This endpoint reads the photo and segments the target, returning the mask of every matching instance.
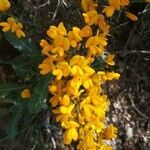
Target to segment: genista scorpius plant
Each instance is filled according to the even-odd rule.
[[[15,137],[20,133],[17,129],[17,124],[23,116],[27,118],[30,116],[28,120],[28,124],[32,125],[35,119],[35,116],[44,108],[51,109],[55,119],[61,126],[64,132],[63,138],[66,145],[73,143],[75,143],[77,150],[111,150],[113,147],[105,143],[110,140],[117,137],[117,128],[111,124],[107,124],[107,113],[111,104],[103,89],[105,82],[119,79],[120,74],[113,71],[108,71],[110,66],[114,66],[115,62],[114,59],[115,55],[111,54],[107,51],[108,37],[111,27],[111,25],[106,21],[118,11],[123,10],[125,15],[133,21],[139,19],[135,15],[128,11],[126,7],[130,4],[130,0],[109,0],[102,3],[94,0],[82,0],[80,1],[82,20],[81,26],[73,26],[69,27],[65,22],[60,22],[56,25],[51,25],[39,43],[41,47],[41,52],[38,51],[38,48],[32,39],[25,34],[27,28],[26,24],[24,29],[20,19],[11,14],[9,11],[11,4],[8,0],[0,0],[0,7],[1,19],[0,26],[7,41],[22,53],[24,54],[16,58],[11,63],[18,77],[22,80],[24,79],[30,81],[22,85],[15,84],[9,85],[0,85],[3,98],[11,97],[14,100],[12,110],[17,111],[12,118],[16,120],[11,122],[12,126],[9,130],[10,135],[8,134],[10,139]],[[29,64],[23,64],[23,70],[20,65],[21,61],[28,62],[29,60]],[[96,66],[98,59],[103,62],[100,66]],[[26,116],[22,115],[27,108]],[[5,96],[5,89],[9,92]],[[14,98],[14,93],[17,95]]]

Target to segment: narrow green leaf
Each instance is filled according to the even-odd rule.
[[[7,41],[15,48],[19,50],[27,55],[38,53],[38,49],[34,43],[30,41],[32,40],[30,38],[26,38],[18,39],[14,33],[10,32],[6,32],[5,34],[4,32],[4,35]]]
[[[7,129],[7,134],[9,139],[11,139],[15,138],[18,132],[18,124],[20,119],[22,115],[23,110],[21,105],[16,105],[18,106],[14,106],[13,109],[13,113],[11,119],[8,124]]]
[[[20,90],[26,87],[24,85],[10,84],[0,84],[0,95],[6,92],[12,92]]]
[[[34,89],[32,97],[29,101],[28,106],[29,112],[31,113],[35,113],[35,114],[39,112],[40,110],[46,106],[47,99],[48,93],[48,86],[50,83],[52,79],[52,76],[51,75],[47,75],[47,76],[42,77],[38,82]]]
[[[18,93],[19,91],[19,93],[27,86],[23,85],[11,84],[0,84],[0,100],[5,98],[9,96],[13,93]]]
[[[13,62],[11,62],[13,67],[15,70],[18,76],[22,77],[24,78],[33,74],[34,74],[34,72],[33,68],[36,67],[37,67],[34,62],[34,59],[30,59],[21,55],[19,56],[18,56],[11,61]]]

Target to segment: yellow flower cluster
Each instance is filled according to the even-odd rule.
[[[15,33],[18,38],[20,38],[25,37],[25,33],[22,31],[23,27],[22,23],[18,22],[16,22],[14,18],[10,17],[8,19],[7,17],[7,22],[0,22],[0,26],[4,29],[1,30],[4,32],[12,31],[11,32]]]
[[[109,6],[108,6],[102,11],[107,15],[105,16],[110,17],[114,14],[115,10],[118,10],[119,11],[121,7],[123,7],[129,5],[129,0],[109,0]]]
[[[103,90],[101,85],[110,80],[118,79],[120,76],[118,73],[101,71],[96,72],[91,66],[96,56],[101,56],[105,50],[105,46],[107,45],[107,35],[109,31],[110,26],[106,23],[104,15],[98,13],[96,9],[97,5],[93,0],[82,0],[81,5],[84,11],[83,16],[85,21],[85,25],[81,29],[78,27],[73,27],[71,31],[67,31],[62,21],[58,26],[51,25],[47,32],[48,39],[41,39],[40,45],[42,48],[42,52],[46,57],[44,61],[39,65],[40,73],[44,75],[50,73],[52,73],[55,78],[54,79],[49,86],[49,92],[53,95],[50,99],[51,106],[53,107],[53,112],[56,116],[56,121],[61,123],[61,126],[65,129],[64,138],[64,143],[69,144],[73,141],[78,141],[77,149],[82,150],[109,150],[113,149],[109,146],[105,145],[105,141],[112,138],[116,138],[117,129],[110,124],[107,128],[105,115],[109,108],[110,103],[107,97],[107,95],[103,94]],[[114,55],[109,54],[105,62],[110,65],[114,65]],[[97,31],[94,35],[93,27],[97,27]]]
[[[118,12],[121,8],[122,7],[128,6],[130,1],[128,0],[108,0],[109,5],[107,6],[105,6],[107,7],[103,9],[103,13],[105,13],[107,17],[111,17],[114,13],[116,9]],[[125,13],[127,17],[133,21],[136,21],[138,19],[137,16],[136,16],[133,14],[127,11],[126,13]]]
[[[0,0],[0,11],[5,12],[3,11],[7,11],[10,7],[10,2],[7,0]]]
[[[25,34],[22,29],[23,29],[23,27],[22,23],[21,23],[17,21],[12,17],[8,17],[7,20],[7,22],[0,22],[0,27],[2,27],[2,31],[5,32],[11,31],[12,32],[16,34],[17,38],[21,38],[25,37]],[[5,12],[3,11],[7,11],[10,7],[11,4],[10,3],[8,0],[0,0],[0,11]]]

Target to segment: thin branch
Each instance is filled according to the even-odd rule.
[[[141,112],[136,106],[130,94],[128,96],[131,103],[131,105],[138,114],[147,120],[150,120],[150,117],[149,117]]]
[[[53,15],[52,20],[53,21],[54,21],[58,12],[59,6],[60,8],[61,0],[58,0],[56,9]]]
[[[36,7],[37,6],[33,6],[34,9],[37,10],[42,8],[43,7],[44,7],[49,4],[49,0],[47,2]]]

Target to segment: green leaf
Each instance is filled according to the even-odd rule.
[[[34,74],[35,72],[34,68],[36,67],[37,68],[36,64],[34,60],[35,59],[30,59],[27,57],[25,57],[21,55],[13,59],[11,63],[17,74],[19,76],[23,78],[29,77],[30,76]]]
[[[12,84],[0,84],[0,97],[4,97],[10,94],[10,93],[20,91],[26,87],[27,86],[22,85]]]
[[[30,38],[26,38],[18,39],[15,34],[16,33],[9,32],[5,32],[4,35],[7,41],[15,48],[19,50],[27,55],[29,55],[33,54],[38,53],[38,49],[34,43],[30,41],[32,40]]]
[[[14,105],[12,112],[13,110],[13,113],[11,119],[8,124],[7,129],[7,134],[9,139],[11,139],[15,138],[18,133],[18,124],[23,112],[23,109],[21,105],[16,105],[15,107]]]
[[[47,75],[47,76],[42,77],[38,82],[34,89],[32,97],[29,101],[28,104],[28,108],[30,113],[35,113],[35,114],[39,112],[40,110],[46,106],[47,99],[48,93],[48,86],[50,83],[52,79],[52,76],[51,75]]]
[[[92,68],[97,71],[104,70],[104,60],[100,57],[96,57],[94,61],[91,65]]]

